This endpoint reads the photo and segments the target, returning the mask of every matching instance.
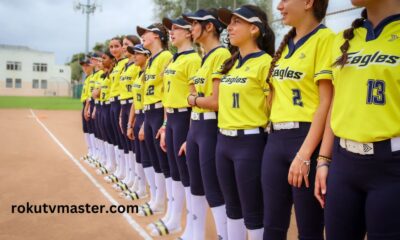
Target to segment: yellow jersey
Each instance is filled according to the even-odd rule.
[[[165,69],[172,59],[172,55],[169,51],[163,50],[150,58],[148,61],[147,67],[145,71],[145,84],[144,88],[145,92],[144,100],[144,104],[147,105],[159,102],[163,100],[163,74]]]
[[[331,45],[335,35],[332,31],[321,24],[311,32],[299,40],[294,44],[292,38],[284,49],[280,58],[277,62],[271,77],[271,82],[274,88],[270,119],[273,122],[312,122],[315,113],[319,105],[319,95],[318,80],[332,80],[331,62],[328,56],[332,46]]]
[[[213,87],[213,79],[221,79],[222,75],[220,72],[222,68],[224,63],[227,59],[231,57],[229,50],[221,46],[218,46],[207,53],[203,58],[200,67],[194,76],[190,81],[190,83],[195,85],[196,91],[199,96],[206,97],[212,95]],[[193,111],[199,113],[214,111],[214,110],[205,109],[197,107],[193,107]]]
[[[172,61],[165,70],[163,79],[164,83],[164,98],[163,103],[164,107],[175,108],[182,108],[191,106],[187,103],[187,98],[190,93],[189,90],[189,79],[193,78],[194,75],[199,68],[201,63],[201,59],[197,52],[190,50],[175,54]]]
[[[81,102],[85,102],[89,97],[90,99],[89,92],[89,82],[90,84],[92,74],[91,74],[87,76],[86,77],[83,83],[81,94],[80,100]]]
[[[348,60],[344,67],[333,67],[333,81],[335,92],[331,116],[331,126],[333,131],[336,136],[354,141],[367,143],[380,141],[400,136],[400,18],[400,14],[389,17],[385,19],[374,29],[369,21],[365,21],[362,27],[355,29],[354,33],[354,37],[350,42],[350,47],[348,51]],[[341,56],[340,47],[344,42],[341,32],[335,39],[332,49],[332,63]]]
[[[269,71],[272,57],[263,51],[253,53],[249,54],[243,58],[239,54],[239,57],[230,71],[222,77],[219,87],[219,100],[218,123],[218,127],[224,129],[251,129],[259,127],[266,127],[268,120],[268,115],[266,97],[269,93],[269,86],[266,81]]]
[[[118,60],[115,65],[111,71],[109,75],[111,82],[111,88],[110,97],[116,97],[120,95],[120,86],[119,88],[120,78],[121,72],[122,72],[124,67],[129,60],[128,58],[125,58]]]
[[[101,90],[100,95],[100,101],[105,102],[109,100],[110,98],[111,82],[111,78],[110,80],[109,74],[105,73],[101,76],[100,80],[101,78],[100,86]]]
[[[133,94],[133,102],[135,110],[143,110],[144,106],[143,102],[144,92],[144,84],[143,71],[140,71],[137,75],[134,81],[132,86]]]
[[[101,77],[104,73],[104,71],[103,70],[99,70],[95,72],[93,78],[94,76],[95,81],[94,85],[94,89],[101,89]],[[95,98],[97,99],[101,98],[99,97],[100,98]]]
[[[120,84],[119,82],[120,90],[120,98],[121,100],[130,99],[133,97],[132,89],[132,85],[134,80],[137,76],[140,70],[140,68],[133,63],[135,62],[128,62],[123,69],[121,74],[120,77]]]

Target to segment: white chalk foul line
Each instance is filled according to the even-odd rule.
[[[82,165],[65,147],[55,136],[37,117],[31,108],[30,111],[35,120],[36,120],[47,133],[51,138],[64,152],[78,167],[89,179],[100,191],[109,201],[111,203],[114,205],[120,205],[102,186]],[[150,240],[152,239],[146,232],[129,214],[125,213],[121,214],[125,219],[131,226],[134,230],[138,232],[145,240]]]

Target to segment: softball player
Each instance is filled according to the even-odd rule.
[[[83,155],[82,160],[84,160],[88,163],[91,163],[93,160],[93,156],[94,152],[93,145],[91,140],[88,120],[89,120],[88,108],[89,102],[88,98],[89,92],[89,83],[91,76],[92,71],[93,73],[93,67],[90,63],[89,59],[85,59],[85,60],[80,61],[80,64],[84,73],[85,73],[86,77],[83,84],[80,101],[81,101],[83,105],[82,112],[82,123],[85,140],[87,144],[88,148],[88,152],[84,157]]]
[[[230,44],[237,48],[230,59],[226,61],[221,72],[221,82],[219,86],[218,119],[219,132],[216,149],[216,163],[219,182],[224,196],[228,218],[227,225],[228,239],[243,240],[247,239],[246,227],[248,231],[249,240],[261,240],[263,236],[263,211],[261,181],[261,166],[263,155],[263,150],[268,136],[264,130],[268,122],[267,109],[267,97],[269,93],[269,87],[266,81],[270,68],[271,56],[274,52],[274,46],[275,36],[267,22],[267,16],[259,7],[252,5],[244,5],[232,12],[226,9],[218,9],[219,18],[227,27]]]
[[[270,118],[272,126],[264,152],[262,168],[262,182],[264,205],[264,240],[270,239],[277,240],[286,238],[293,202],[296,215],[299,239],[323,239],[323,212],[317,201],[313,196],[314,182],[309,183],[309,177],[314,180],[316,160],[325,125],[326,118],[331,101],[332,90],[331,75],[331,63],[327,57],[329,52],[334,35],[330,30],[320,23],[325,16],[328,4],[328,0],[305,1],[301,0],[284,0],[277,5],[283,17],[283,23],[292,27],[275,53],[268,78],[272,85],[272,104]]]
[[[394,0],[374,1],[352,0],[354,6],[365,7],[360,18],[355,20],[350,28],[337,35],[332,47],[332,62],[335,62],[333,69],[334,98],[332,105],[331,116],[320,152],[316,182],[316,196],[324,207],[326,192],[325,220],[327,239],[360,240],[365,239],[365,234],[369,240],[386,239],[400,239],[400,209],[398,201],[400,194],[400,79],[399,71],[400,59],[400,2]]]
[[[107,182],[118,182],[126,177],[125,172],[125,168],[129,159],[129,155],[126,149],[127,149],[126,142],[121,130],[119,123],[119,118],[121,107],[119,99],[120,97],[120,89],[119,85],[120,79],[120,75],[124,67],[129,60],[123,56],[122,39],[117,37],[112,39],[109,44],[109,49],[111,53],[116,59],[116,63],[109,75],[111,81],[110,94],[110,98],[111,106],[110,110],[111,118],[110,116],[113,131],[114,133],[115,142],[118,143],[115,147],[115,153],[117,164],[117,171],[112,175],[108,176],[105,178]]]
[[[156,194],[154,202],[147,203],[140,208],[139,216],[147,216],[156,213],[163,213],[165,206],[164,200],[165,200],[166,190],[169,200],[171,195],[171,184],[170,171],[166,153],[160,148],[160,139],[156,137],[160,128],[163,124],[164,114],[164,108],[162,103],[163,95],[163,73],[166,67],[172,59],[172,54],[166,50],[168,47],[168,34],[163,25],[159,23],[155,23],[145,28],[137,26],[137,31],[143,41],[143,46],[151,52],[151,56],[148,62],[144,75],[145,80],[144,89],[145,92],[144,99],[145,120],[141,131],[143,131],[145,136],[145,141],[152,163],[155,173]]]
[[[145,176],[149,185],[151,196],[153,199],[155,196],[155,189],[154,170],[151,163],[144,139],[139,139],[139,131],[144,121],[143,103],[144,91],[144,86],[143,75],[147,61],[150,55],[150,51],[144,48],[142,44],[138,44],[133,47],[131,46],[127,47],[128,52],[133,55],[133,60],[140,70],[135,79],[132,86],[133,98],[133,103],[131,107],[129,119],[127,126],[127,134],[130,139],[134,140],[136,156],[136,160],[135,171],[137,175],[137,188],[132,188],[128,191],[126,191],[125,197],[129,200],[135,200],[147,197]]]
[[[120,99],[121,109],[119,119],[119,125],[124,137],[125,144],[124,145],[124,154],[128,153],[129,157],[126,163],[125,169],[125,175],[126,177],[122,183],[122,181],[114,185],[116,189],[124,191],[133,186],[135,178],[135,174],[134,170],[135,168],[134,145],[132,141],[127,137],[127,127],[130,110],[133,102],[132,85],[133,81],[139,73],[140,68],[135,65],[133,57],[127,50],[127,46],[133,46],[140,43],[140,39],[136,36],[132,35],[129,35],[123,38],[123,54],[129,59],[122,70],[120,77],[120,81],[119,85],[120,89]]]
[[[199,44],[203,48],[205,55],[202,59],[201,66],[190,82],[195,86],[196,92],[188,96],[188,103],[193,107],[191,115],[191,121],[186,144],[186,156],[189,173],[191,193],[186,192],[186,197],[191,199],[191,203],[188,207],[187,220],[187,225],[181,239],[204,239],[205,235],[205,224],[206,208],[207,200],[211,208],[219,238],[226,239],[226,223],[227,219],[224,199],[219,184],[216,171],[215,158],[215,149],[217,133],[218,88],[220,80],[220,74],[217,73],[226,59],[230,57],[229,51],[221,46],[219,39],[220,34],[225,26],[219,21],[216,9],[202,9],[190,14],[183,14],[184,19],[192,24],[192,36],[195,42]]]
[[[185,155],[179,153],[181,145],[186,141],[190,120],[191,109],[187,102],[187,97],[190,93],[189,88],[192,87],[191,92],[194,92],[194,85],[189,85],[189,81],[200,67],[201,59],[197,52],[193,48],[193,44],[191,34],[191,24],[180,18],[173,20],[164,17],[163,22],[164,26],[170,31],[170,37],[172,45],[177,47],[177,52],[164,72],[164,96],[163,103],[166,114],[164,120],[164,124],[161,128],[161,144],[165,143],[163,147],[167,153],[170,169],[172,181],[172,195],[170,199],[166,215],[153,225],[151,234],[154,236],[172,234],[181,230],[182,209],[185,198],[185,188],[189,191],[190,187],[188,170]],[[186,202],[190,201],[189,197]]]

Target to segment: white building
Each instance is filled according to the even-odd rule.
[[[71,79],[71,70],[69,66],[63,65],[56,65],[54,53],[42,51],[34,50],[24,46],[16,46],[0,44],[0,95],[17,96],[67,96],[71,95],[70,91]]]

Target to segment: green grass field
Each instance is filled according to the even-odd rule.
[[[31,97],[9,96],[0,96],[0,108],[29,108],[33,109],[56,110],[78,110],[82,109],[82,104],[78,99],[74,99],[70,97]]]

